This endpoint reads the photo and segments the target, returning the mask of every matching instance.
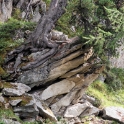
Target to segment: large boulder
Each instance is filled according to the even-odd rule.
[[[108,107],[104,108],[103,113],[103,117],[106,119],[110,119],[114,120],[119,121],[119,122],[124,124],[124,108],[119,107],[115,107],[111,106],[113,107]]]

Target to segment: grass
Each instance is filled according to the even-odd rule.
[[[99,108],[101,108],[101,109],[108,106],[113,106],[124,107],[124,91],[123,89],[114,91],[110,91],[109,89],[109,85],[106,84],[98,80],[94,82],[93,83],[91,86],[90,85],[87,91],[87,94],[94,97],[99,101],[99,106],[100,104]]]
[[[22,122],[22,120],[20,120],[20,118],[14,114],[12,110],[10,109],[0,109],[0,120],[0,124],[6,124],[2,121],[1,120],[4,119],[13,119],[21,123],[22,124],[40,124],[37,122]]]
[[[11,109],[0,109],[0,120],[0,124],[6,124],[2,121],[1,120],[2,119],[14,119],[20,122],[20,121],[19,117],[15,115]]]

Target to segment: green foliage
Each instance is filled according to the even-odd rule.
[[[66,9],[66,12],[58,21],[56,29],[62,31],[66,34],[67,34],[71,37],[77,35],[82,37],[82,40],[84,44],[88,45],[93,46],[95,51],[96,55],[100,57],[103,61],[108,59],[107,58],[106,55],[113,56],[117,56],[116,49],[121,43],[121,38],[123,37],[124,31],[124,7],[120,7],[118,10],[116,7],[116,5],[114,0],[71,0],[72,1],[68,1],[68,5]],[[76,30],[76,32],[73,32],[71,29],[72,26],[74,26]]]
[[[23,41],[22,39],[14,40],[13,39],[14,35],[15,35],[17,30],[21,30],[24,31],[29,30],[33,30],[35,26],[35,24],[30,22],[20,21],[15,19],[11,19],[9,20],[5,23],[1,23],[0,26],[0,52],[2,52],[2,56],[0,53],[0,63],[2,62],[4,57],[3,54],[5,54],[5,52],[11,48],[11,49],[21,44]]]
[[[11,12],[13,12],[12,15],[13,18],[16,19],[20,20],[21,18],[21,10],[17,8],[13,8],[15,9]]]
[[[122,86],[123,89],[124,85],[124,69],[120,68],[112,68],[111,71],[113,73],[118,77],[121,82]]]
[[[99,105],[99,108],[103,108],[109,106],[119,106],[124,107],[123,102],[124,104],[124,92],[123,88],[120,90],[116,90],[116,92],[110,89],[110,85],[104,83],[98,80],[94,82],[89,86],[87,91],[86,92],[88,95],[94,97],[96,99],[96,103],[93,105],[98,107]]]
[[[18,121],[20,121],[19,117],[16,116],[11,109],[0,109],[0,120],[3,118],[11,118],[9,119],[14,118]]]
[[[110,56],[115,56],[116,54],[116,49],[119,45],[119,41],[120,43],[122,36],[123,38],[124,30],[124,13],[123,13],[115,8],[115,5],[112,0],[100,0],[97,4],[97,9],[96,12],[98,13],[93,15],[96,16],[97,20],[97,22],[93,22],[92,20],[91,25],[92,23],[94,27],[88,35],[82,37],[87,41],[84,43],[94,46],[95,52],[98,54],[96,55],[102,56],[108,54],[112,55]],[[96,24],[94,26],[94,23],[98,23]]]
[[[122,88],[122,82],[121,81],[116,74],[114,74],[111,70],[109,71],[105,71],[106,77],[105,83],[107,84],[110,91],[114,91],[119,90]]]

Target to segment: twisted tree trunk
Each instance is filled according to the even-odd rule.
[[[50,51],[46,53],[38,59],[35,61],[29,63],[23,67],[21,68],[24,70],[25,70],[29,69],[34,68],[42,64],[51,57],[57,52],[58,48],[59,45],[51,40],[50,33],[58,19],[60,18],[65,11],[65,8],[67,4],[67,0],[52,0],[50,5],[49,9],[40,20],[35,30],[30,36],[26,43],[22,45],[18,48],[12,51],[8,54],[9,56],[7,62],[14,58],[15,57],[19,58],[19,53],[23,53],[22,54],[26,51],[37,52],[35,51],[43,50],[45,48],[49,48],[50,50]],[[18,62],[16,62],[16,67],[18,66]]]

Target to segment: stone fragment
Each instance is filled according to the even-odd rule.
[[[15,106],[23,100],[21,99],[16,99],[18,100],[13,100],[9,101],[10,105]]]
[[[1,119],[0,122],[1,120],[1,124],[21,124],[20,122],[9,119]],[[2,122],[3,122],[4,123],[2,123]]]
[[[73,99],[74,99],[75,95],[77,92],[78,91],[72,91],[74,92],[70,92],[63,97],[57,102],[51,105],[51,109],[56,116],[57,116],[57,112],[59,111],[61,107],[65,106],[69,106]]]
[[[68,93],[75,85],[75,83],[71,81],[64,79],[66,80],[63,80],[55,84],[50,85],[47,89],[44,90],[41,96],[41,99],[44,100],[45,100],[51,97],[63,94]]]
[[[57,119],[53,113],[50,109],[44,102],[40,100],[39,96],[34,96],[35,102],[37,107],[39,111],[39,114],[44,117],[47,118],[48,118],[53,121],[57,121]]]
[[[0,22],[4,22],[8,20],[10,17],[11,19],[12,8],[13,10],[13,4],[12,6],[13,2],[11,0],[9,1],[0,1],[0,7],[1,5],[0,10]]]
[[[30,91],[32,89],[30,87],[24,84],[20,83],[11,83],[11,84],[16,86],[18,88],[16,89],[23,90],[26,92]]]
[[[0,95],[0,102],[2,103],[6,102],[5,101],[4,97]]]
[[[68,35],[62,34],[64,33],[56,30],[52,30],[51,33],[51,37],[53,40],[64,41],[68,40]]]
[[[67,108],[65,112],[64,117],[77,117],[83,112],[87,109],[89,108],[89,104],[90,103],[86,102],[82,104],[80,103],[78,103]]]
[[[26,104],[21,106],[15,107],[14,107],[13,111],[14,109],[15,114],[19,116],[20,117],[25,119],[26,118],[36,118],[38,116],[39,112],[38,108],[37,107],[34,98],[33,100],[33,96],[32,98],[29,102],[29,103]]]
[[[86,100],[92,104],[94,104],[96,100],[94,100],[96,99],[92,97],[85,94],[84,94],[81,100],[83,102],[85,100]]]
[[[20,96],[24,94],[26,92],[30,91],[31,89],[31,88],[24,84],[20,83],[11,83],[14,87],[15,88],[11,87],[13,88],[4,88],[2,91],[3,94],[7,96]]]
[[[81,122],[83,122],[80,124],[113,124],[113,121],[108,120],[104,120],[101,118],[94,116],[96,115],[90,115],[92,116],[87,116],[87,118],[81,118]]]
[[[84,112],[80,115],[80,117],[90,116],[90,115],[98,115],[100,110],[97,108],[93,106],[91,104],[88,109],[85,110]],[[89,103],[90,104],[90,103]]]
[[[124,108],[111,106],[112,107],[107,107],[103,109],[103,117],[106,119],[110,119],[118,121],[121,123],[124,123]]]

